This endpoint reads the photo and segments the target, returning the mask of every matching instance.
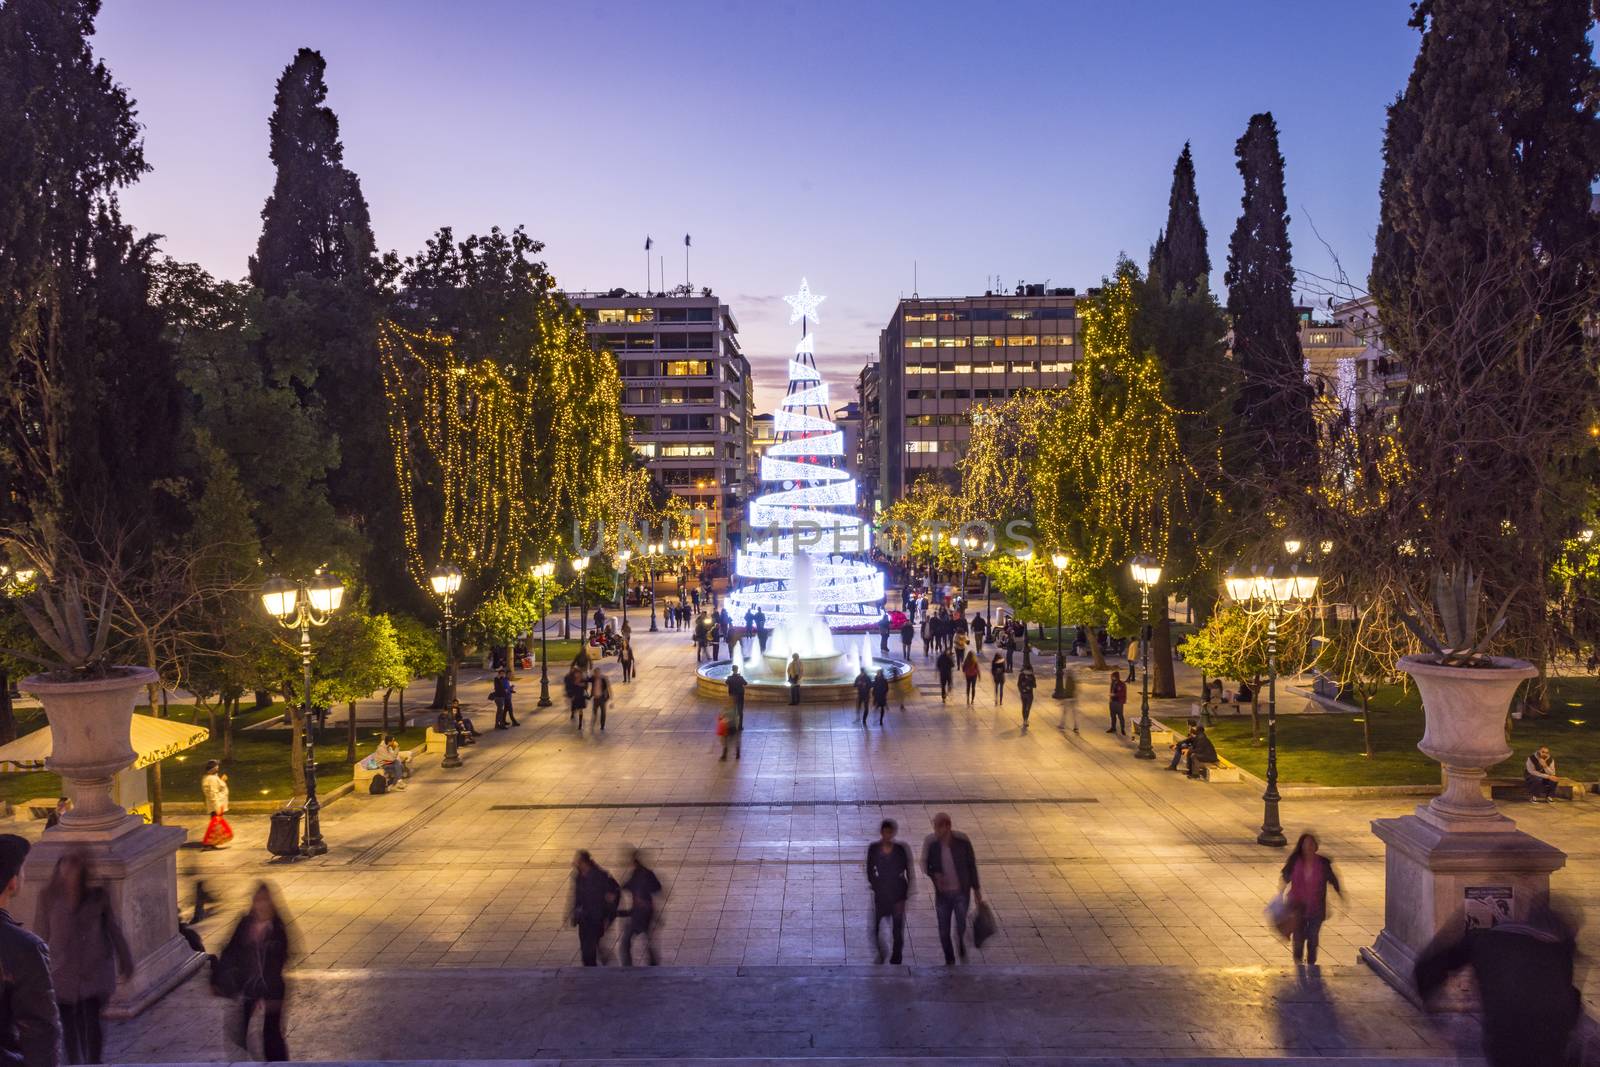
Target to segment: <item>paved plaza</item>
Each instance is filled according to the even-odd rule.
[[[488,733],[453,771],[427,756],[408,789],[382,797],[350,796],[326,810],[327,856],[291,864],[268,862],[264,817],[241,816],[232,850],[179,854],[183,899],[200,877],[223,901],[199,928],[211,948],[221,944],[254,880],[274,881],[294,920],[298,976],[290,1018],[290,1046],[300,1058],[372,1058],[660,1055],[948,1055],[1062,1053],[1441,1055],[1461,1047],[1462,1033],[1419,1015],[1355,961],[1381,928],[1383,859],[1369,821],[1410,810],[1415,798],[1286,799],[1285,831],[1317,830],[1346,887],[1323,933],[1323,978],[1307,985],[1261,917],[1285,854],[1253,843],[1262,808],[1254,786],[1195,782],[1133,757],[1130,743],[1104,733],[1104,679],[1080,671],[1079,733],[1063,728],[1063,709],[1045,695],[1024,733],[1014,691],[996,708],[986,683],[974,708],[940,702],[930,667],[917,655],[918,687],[882,726],[860,727],[847,707],[749,706],[741,760],[718,761],[717,704],[694,693],[692,647],[682,634],[638,634],[639,680],[621,685],[605,731],[576,731],[562,706],[536,710],[537,675],[518,678],[519,729]],[[985,893],[1000,918],[1001,933],[953,973],[944,969],[925,878],[911,902],[904,968],[874,968],[862,858],[883,817],[899,819],[902,838],[917,847],[940,809],[974,839]],[[578,939],[564,921],[573,850],[585,847],[620,877],[628,846],[645,847],[669,893],[658,943],[665,966],[654,975],[577,973]],[[174,1061],[222,1056],[216,1026],[171,1024],[217,1011],[198,981],[112,1034],[114,1058]],[[1600,865],[1600,803],[1513,807],[1520,825],[1570,854],[1554,885],[1577,903],[1593,904]]]

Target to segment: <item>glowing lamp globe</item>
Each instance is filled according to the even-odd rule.
[[[1052,562],[1055,568],[1060,572],[1064,572],[1068,565],[1070,559],[1064,554],[1059,552],[1052,555]]]
[[[1291,557],[1299,555],[1303,546],[1303,542],[1297,538],[1290,537],[1285,539],[1283,543],[1286,551]]]
[[[1159,583],[1162,571],[1162,565],[1152,557],[1144,555],[1134,557],[1130,564],[1130,570],[1134,581],[1142,587],[1149,588]]]
[[[345,590],[342,582],[330,574],[322,573],[314,577],[307,587],[307,596],[313,610],[323,615],[331,614],[340,608]]]
[[[430,577],[430,585],[437,596],[444,597],[453,597],[459,590],[462,583],[462,572],[456,565],[447,563],[435,568]]]
[[[276,619],[285,619],[294,614],[298,604],[298,589],[295,584],[279,576],[273,576],[264,583],[260,595],[266,611]]]
[[[1252,572],[1245,572],[1237,567],[1232,567],[1227,572],[1224,578],[1224,585],[1230,599],[1240,602],[1247,602],[1254,598],[1256,587],[1256,575]]]

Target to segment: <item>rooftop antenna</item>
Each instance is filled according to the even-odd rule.
[[[918,284],[918,265],[915,259],[913,265],[914,279],[912,299],[919,299]]]

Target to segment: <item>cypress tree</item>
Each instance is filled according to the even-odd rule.
[[[279,78],[270,123],[270,157],[276,167],[276,183],[262,210],[263,228],[255,255],[250,262],[250,280],[274,297],[287,290],[299,274],[334,279],[367,270],[374,245],[368,208],[357,177],[344,167],[337,115],[327,106],[326,63],[319,52],[302,47]]]
[[[1186,292],[1193,293],[1209,275],[1211,267],[1207,246],[1207,233],[1201,217],[1190,145],[1186,142],[1174,168],[1166,224],[1152,251],[1149,269],[1149,278],[1165,291],[1181,285]]]
[[[1232,325],[1234,358],[1240,377],[1234,434],[1244,461],[1259,486],[1273,485],[1275,491],[1299,490],[1309,483],[1308,465],[1314,455],[1315,437],[1292,292],[1294,282],[1284,184],[1284,160],[1279,151],[1277,125],[1269,112],[1253,115],[1236,146],[1237,166],[1244,183],[1241,214],[1231,239],[1227,272],[1227,311]]]

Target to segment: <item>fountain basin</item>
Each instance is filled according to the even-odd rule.
[[[835,651],[817,655],[800,655],[803,674],[803,685],[805,679],[814,679],[820,682],[837,681],[845,671],[843,651]],[[766,674],[778,679],[786,679],[789,659],[781,653],[763,653],[762,658],[766,666]]]
[[[802,663],[807,665],[807,677],[802,680],[800,698],[802,703],[855,706],[856,694],[852,677],[837,672],[826,674],[811,675],[809,661],[802,656]],[[775,677],[747,676],[746,703],[788,703],[789,687],[777,665],[773,665]],[[701,695],[717,700],[727,701],[726,680],[734,665],[730,658],[701,664],[697,670],[697,688]],[[869,674],[882,669],[890,682],[892,693],[898,692],[903,697],[913,691],[912,664],[896,657],[874,655],[869,666]],[[840,659],[843,653],[818,659]]]

